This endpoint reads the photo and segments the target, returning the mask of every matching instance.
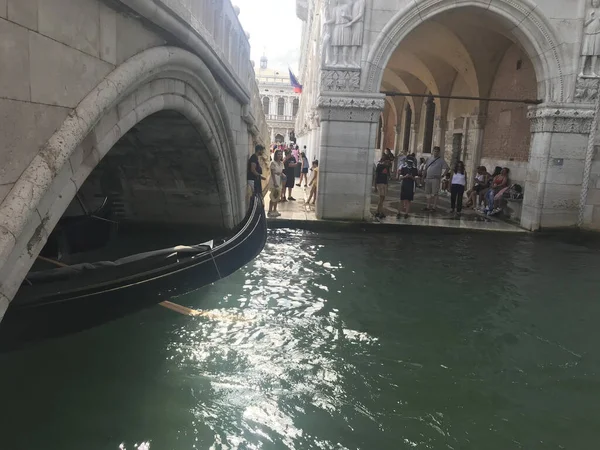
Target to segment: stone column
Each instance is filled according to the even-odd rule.
[[[397,124],[395,128],[395,137],[394,150],[394,154],[397,155],[401,152],[403,137],[403,127],[401,124]]]
[[[270,132],[271,134],[271,143],[274,143],[275,141],[275,132],[274,128],[271,128]]]
[[[402,153],[407,152],[410,148],[412,128],[412,111],[411,107],[407,103],[405,111],[404,130],[404,134],[402,146]],[[413,139],[414,142],[414,136]]]
[[[442,156],[445,156],[444,151],[445,153],[445,134],[444,123],[441,117],[437,116],[435,118],[433,132],[433,146],[440,146]]]
[[[435,118],[435,112],[436,106],[433,97],[429,97],[426,102],[425,121],[425,127],[423,141],[423,153],[431,153],[432,149],[433,139],[434,124]]]
[[[411,153],[416,153],[417,151],[418,128],[418,123],[412,123],[410,127],[410,134],[409,147],[408,152]]]
[[[403,133],[402,135],[403,128],[401,124],[397,124],[395,128],[395,141],[394,145],[393,152],[395,156],[394,165],[393,169],[394,171],[398,169],[398,156],[402,153],[401,148],[402,147]]]
[[[473,179],[477,167],[481,164],[484,133],[486,121],[486,116],[482,115],[474,115],[465,120],[463,135],[463,140],[467,155],[466,167],[469,178],[469,187],[473,183]]]
[[[374,144],[378,128],[379,118],[384,107],[385,97],[380,94],[360,94],[356,93],[336,94],[319,96],[318,105],[321,122],[320,157],[320,178],[316,214],[320,219],[364,220],[370,217],[371,190],[375,155]]]
[[[591,104],[544,104],[536,107],[530,107],[528,115],[531,121],[531,145],[529,163],[526,180],[521,224],[525,229],[534,230],[545,228],[568,227],[577,225],[579,206],[587,145],[593,117],[593,108]]]
[[[385,124],[381,127],[380,132],[380,145],[378,151],[379,149],[382,154],[385,148],[385,144],[386,130]]]

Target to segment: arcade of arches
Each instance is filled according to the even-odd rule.
[[[369,218],[374,164],[383,148],[391,148],[396,154],[407,152],[428,157],[433,146],[440,146],[448,164],[463,159],[471,176],[480,164],[492,171],[496,166],[509,167],[512,181],[525,187],[520,224],[527,229],[579,226],[600,230],[600,158],[591,157],[590,143],[599,142],[597,130],[590,138],[594,113],[594,82],[587,78],[597,70],[588,63],[597,59],[582,55],[582,38],[583,11],[587,16],[595,6],[579,0],[558,3],[529,0],[495,0],[491,2],[444,0],[379,0],[366,4],[364,35],[356,26],[350,31],[353,41],[330,43],[326,37],[339,26],[324,24],[322,11],[337,14],[336,8],[324,0],[311,0],[307,10],[300,9],[298,15],[305,23],[303,42],[322,42],[321,46],[304,45],[300,70],[304,90],[296,126],[300,144],[312,148],[320,162],[320,177],[316,213],[318,218],[363,220]],[[328,57],[336,45],[361,54],[360,63],[334,60]],[[352,2],[359,11],[361,2],[356,0]],[[355,48],[357,42],[362,42],[360,50]]]
[[[433,146],[440,146],[449,164],[463,159],[472,174],[478,165],[486,165],[490,170],[496,166],[511,166],[513,182],[525,185],[531,133],[526,104],[512,102],[434,98],[426,95],[504,99],[535,99],[537,95],[537,83],[534,67],[526,52],[511,33],[509,26],[503,27],[496,18],[478,13],[474,9],[465,8],[442,13],[433,20],[423,23],[410,33],[395,50],[385,69],[381,88],[381,92],[416,94],[420,96],[387,96],[380,123],[379,149],[390,148],[397,153],[415,153],[427,157]]]

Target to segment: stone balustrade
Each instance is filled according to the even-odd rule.
[[[234,94],[245,104],[249,103],[253,80],[249,75],[251,71],[249,37],[243,29],[238,17],[239,8],[233,6],[230,0],[156,0],[152,3],[145,0],[118,0],[129,8],[172,34],[188,45],[197,53],[201,53],[205,62]]]

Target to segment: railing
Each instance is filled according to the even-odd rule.
[[[258,86],[255,80],[255,76],[253,68],[250,68],[249,79],[250,77],[249,83],[251,87],[251,103],[250,107],[255,120],[255,125],[259,131],[260,139],[264,145],[268,145],[270,142],[270,138],[266,115],[264,113],[263,107]]]
[[[269,114],[268,116],[267,114],[267,120],[274,121],[294,121],[296,116],[282,115],[273,115]]]
[[[270,138],[256,80],[255,74],[250,62],[250,44],[238,18],[239,8],[233,6],[230,0],[118,0],[139,15],[148,19],[186,44],[192,52],[199,54],[221,84],[239,100],[243,105],[247,105],[248,111],[244,112],[245,118],[253,128],[258,141],[268,143]]]
[[[221,64],[225,67],[225,71],[217,74],[221,78],[233,75],[245,91],[246,98],[252,88],[248,76],[252,71],[250,60],[250,44],[238,18],[239,8],[234,8],[230,0],[154,0],[154,3],[146,0],[119,0],[123,3],[141,15],[154,22],[160,27],[180,38],[193,50],[201,50],[195,46],[194,40],[202,41],[210,48]],[[210,59],[205,60],[210,69],[214,71],[213,63]]]

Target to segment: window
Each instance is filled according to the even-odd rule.
[[[269,115],[270,111],[270,101],[269,97],[263,97],[263,101],[262,99],[264,113],[265,115]]]
[[[295,118],[298,112],[299,106],[299,99],[297,98],[296,97],[293,101],[293,115]]]
[[[278,101],[278,110],[277,114],[281,116],[285,115],[285,102],[284,98],[279,98]]]

